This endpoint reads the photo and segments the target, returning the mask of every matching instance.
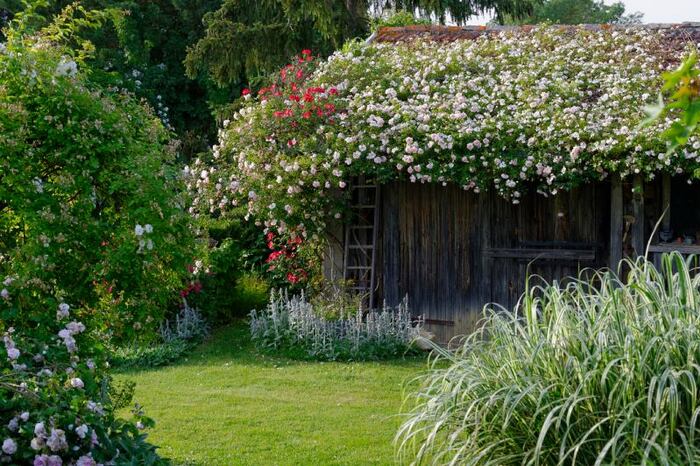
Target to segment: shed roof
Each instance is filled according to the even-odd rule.
[[[421,38],[442,42],[451,42],[459,40],[472,40],[485,35],[496,34],[503,32],[514,32],[527,33],[538,27],[532,25],[518,26],[452,26],[430,25],[412,25],[399,27],[382,27],[369,38],[367,42],[397,43]],[[565,25],[554,25],[550,27],[565,30],[576,30],[585,29],[594,31],[599,30],[614,30],[643,29],[662,32],[671,42],[685,43],[689,42],[700,43],[700,22],[685,22],[676,24],[611,25],[607,24]]]

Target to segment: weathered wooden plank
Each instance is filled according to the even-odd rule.
[[[622,258],[623,250],[623,243],[622,245],[624,224],[623,214],[623,200],[622,183],[619,175],[613,175],[611,182],[610,217],[609,260],[609,267],[616,270]]]
[[[684,254],[689,254],[700,255],[700,245],[690,245],[675,243],[666,243],[660,244],[650,245],[649,252],[654,253],[666,253],[675,251]]]
[[[492,258],[515,259],[542,260],[593,261],[596,259],[595,249],[569,249],[547,248],[485,248],[483,253]]]
[[[570,193],[566,192],[564,193],[559,193],[554,199],[554,235],[552,239],[559,241],[562,241],[570,238],[570,222],[569,199]],[[579,202],[583,201],[581,198]]]
[[[633,178],[632,209],[632,214],[634,218],[634,222],[631,226],[631,243],[636,256],[643,256],[645,248],[645,226],[644,203],[644,183],[642,177],[638,175]]]

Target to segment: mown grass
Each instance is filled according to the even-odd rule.
[[[394,464],[393,438],[401,421],[398,415],[404,390],[413,378],[426,369],[425,357],[385,362],[335,363],[302,362],[258,353],[250,342],[246,325],[241,322],[214,333],[210,340],[196,349],[188,358],[170,367],[120,373],[118,379],[131,379],[137,383],[135,399],[158,424],[150,432],[149,439],[160,447],[161,454],[182,465],[335,465]]]

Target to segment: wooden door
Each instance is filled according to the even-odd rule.
[[[529,273],[535,281],[561,282],[570,277],[576,277],[584,269],[605,266],[608,257],[607,246],[609,234],[609,187],[605,184],[591,184],[549,197],[533,194],[524,197],[521,203],[516,205],[495,196],[491,197],[491,230],[483,252],[488,259],[488,268],[492,283],[490,301],[512,310],[525,290],[525,280]]]

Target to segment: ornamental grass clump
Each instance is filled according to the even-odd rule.
[[[271,350],[282,350],[291,355],[307,359],[328,360],[365,360],[399,356],[409,353],[414,349],[412,344],[420,333],[420,320],[416,321],[412,318],[405,301],[394,309],[386,307],[381,310],[364,313],[359,311],[339,316],[336,320],[323,317],[322,312],[307,301],[303,293],[298,296],[289,297],[287,293],[272,292],[268,306],[264,311],[251,311],[251,337],[259,348]]]
[[[690,266],[696,261],[674,254],[664,256],[658,269],[649,262],[626,263],[630,269],[626,279],[610,271],[591,272],[565,284],[552,283],[529,287],[513,311],[489,309],[483,329],[469,336],[455,353],[440,349],[433,370],[424,378],[422,387],[408,398],[408,415],[396,438],[401,456],[417,464],[542,465],[581,464],[697,464],[700,460],[699,400],[700,368],[700,278]]]

